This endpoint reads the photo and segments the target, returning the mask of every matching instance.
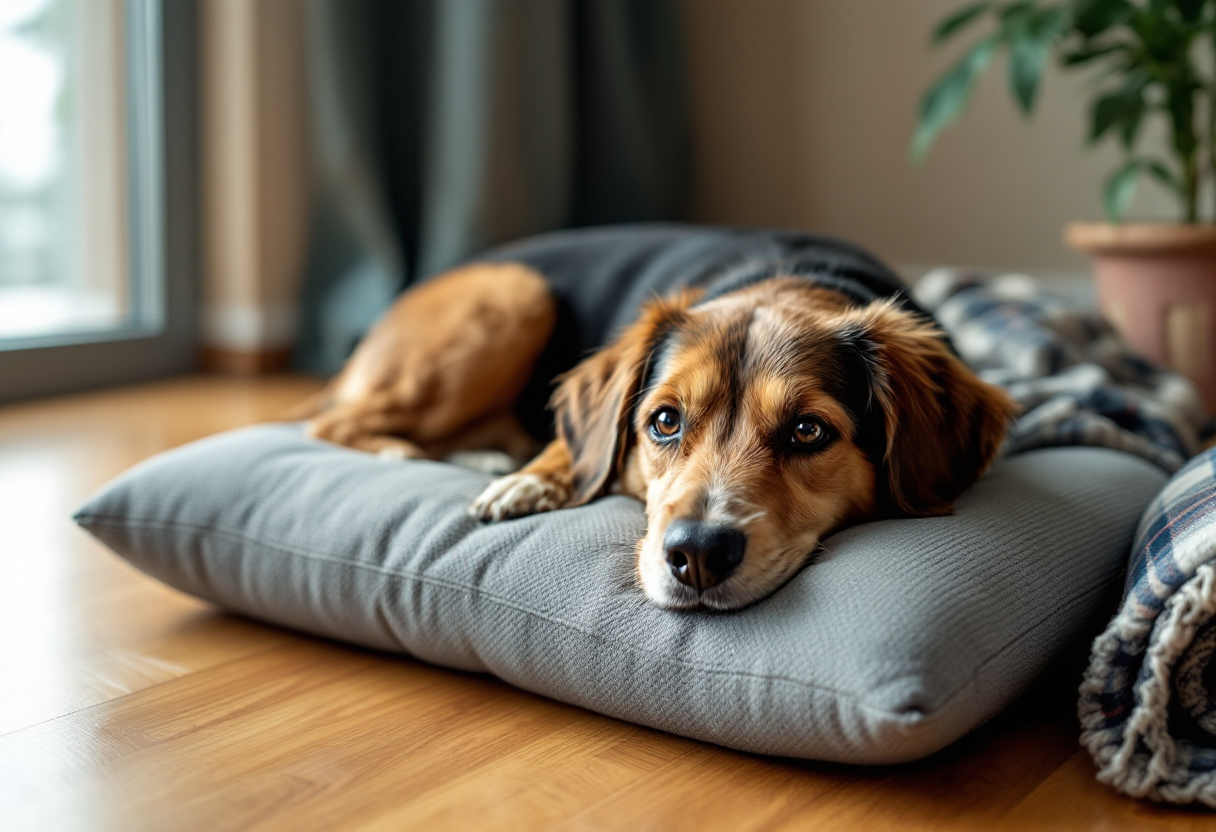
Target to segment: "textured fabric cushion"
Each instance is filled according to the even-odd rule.
[[[631,721],[745,750],[845,762],[884,763],[913,759],[937,750],[999,712],[1088,624],[1118,583],[1139,514],[1166,481],[1159,469],[1131,455],[1095,448],[1044,449],[1008,458],[961,497],[954,517],[874,522],[832,536],[820,557],[769,600],[731,614],[669,612],[647,604],[631,581],[632,545],[645,527],[641,504],[611,496],[584,507],[481,527],[464,509],[486,484],[485,476],[440,463],[390,461],[308,440],[292,425],[267,425],[219,435],[156,457],[118,478],[79,510],[76,521],[139,568],[174,586],[248,616],[461,669],[489,672],[523,688]]]

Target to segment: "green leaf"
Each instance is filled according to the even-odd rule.
[[[1185,158],[1194,153],[1199,143],[1195,122],[1195,106],[1194,93],[1199,89],[1198,85],[1188,79],[1167,85],[1166,108],[1170,117],[1173,147],[1178,154]]]
[[[932,34],[932,43],[940,44],[959,32],[983,15],[993,5],[989,0],[984,0],[970,4],[960,9],[943,20]]]
[[[1109,222],[1118,223],[1135,192],[1137,183],[1137,178],[1143,167],[1143,161],[1135,159],[1131,159],[1119,168],[1108,178],[1104,188],[1103,203],[1106,216]]]
[[[1111,129],[1118,127],[1126,143],[1135,138],[1146,107],[1144,96],[1144,89],[1147,83],[1144,77],[1138,74],[1132,74],[1124,87],[1116,91],[1102,96],[1095,100],[1091,109],[1091,126],[1089,140],[1091,144],[1095,143]]]
[[[1199,21],[1202,17],[1205,5],[1207,5],[1208,0],[1176,0],[1175,4],[1183,21],[1188,23]]]
[[[1036,16],[1036,25],[1043,31],[1049,34],[1054,38],[1062,36],[1066,33],[1070,21],[1068,13],[1065,7],[1046,8],[1039,11]]]
[[[1175,175],[1172,171],[1161,162],[1155,160],[1147,163],[1146,170],[1163,185],[1169,190],[1177,195],[1182,195],[1184,190],[1184,186],[1180,178]]]
[[[1120,114],[1118,122],[1120,141],[1125,149],[1131,150],[1135,145],[1147,106],[1146,100],[1141,92],[1128,100],[1126,108]]]
[[[1175,33],[1173,26],[1166,18],[1163,10],[1155,9],[1150,5],[1149,9],[1134,9],[1127,19],[1127,25],[1138,37],[1145,52],[1152,56],[1172,61],[1177,59],[1177,54],[1169,41]]]
[[[1124,99],[1121,93],[1117,93],[1096,98],[1091,108],[1089,143],[1096,143],[1118,120],[1124,104]]]
[[[1125,21],[1134,13],[1135,9],[1127,0],[1080,0],[1074,3],[1072,27],[1086,39],[1092,38]]]
[[[1026,19],[1034,13],[1035,0],[1017,0],[1017,2],[1009,3],[1002,7],[998,15],[1002,26],[1010,25]]]
[[[1136,191],[1140,173],[1148,173],[1173,193],[1181,195],[1183,191],[1183,183],[1165,164],[1157,160],[1129,159],[1109,177],[1105,185],[1103,199],[1105,212],[1109,222],[1118,223]]]
[[[910,150],[911,160],[917,164],[921,162],[941,131],[960,116],[970,97],[976,78],[989,66],[998,42],[997,36],[991,35],[977,44],[952,68],[937,80],[922,99],[917,126]]]
[[[1067,67],[1082,65],[1101,57],[1117,52],[1129,52],[1133,48],[1127,43],[1113,43],[1096,47],[1084,47],[1063,55],[1062,64]]]
[[[1023,113],[1028,115],[1032,112],[1041,78],[1053,45],[1063,21],[1061,16],[1052,9],[1044,13],[1011,20],[1009,28],[1010,46],[1009,78],[1013,94]]]

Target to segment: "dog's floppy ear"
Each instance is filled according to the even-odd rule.
[[[955,497],[984,472],[1000,450],[1018,406],[1004,391],[979,379],[949,348],[942,333],[931,323],[885,300],[849,313],[841,335],[868,377],[872,426],[882,431],[880,494],[885,494],[889,509],[912,517],[950,514]]]
[[[614,342],[599,350],[560,378],[551,402],[556,418],[557,433],[569,449],[574,492],[567,506],[582,505],[603,494],[621,469],[632,441],[631,412],[658,343],[679,321],[699,293],[684,291],[671,298],[654,300],[643,308],[636,322],[620,334]]]

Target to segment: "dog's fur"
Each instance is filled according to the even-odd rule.
[[[632,326],[561,378],[552,400],[557,437],[520,471],[492,482],[469,510],[482,521],[498,521],[587,503],[613,490],[645,502],[649,528],[637,546],[636,575],[647,598],[664,607],[739,608],[770,594],[798,570],[827,535],[849,524],[879,517],[949,514],[955,497],[981,474],[998,452],[1016,407],[1002,391],[979,380],[951,351],[936,326],[887,299],[866,304],[799,278],[777,276],[704,300],[694,289],[648,303]],[[510,413],[555,323],[555,306],[544,277],[520,263],[479,263],[455,270],[405,294],[360,345],[342,372],[312,405],[311,436],[390,456],[440,458],[464,447],[498,448],[526,459],[530,442]],[[743,534],[742,560],[719,580],[692,583],[677,576],[671,541],[672,524],[690,522]]]

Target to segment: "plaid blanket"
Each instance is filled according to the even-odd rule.
[[[1216,809],[1216,602],[1216,451],[1214,447],[1194,459],[1180,470],[1144,514],[1133,551],[1122,608],[1094,645],[1082,688],[1079,708],[1083,742],[1099,765],[1099,779],[1130,795],[1181,803],[1197,801]]]
[[[1216,809],[1216,447],[1195,456],[1215,429],[1192,383],[1154,367],[1131,353],[1096,312],[1041,291],[1030,278],[1014,275],[986,281],[951,269],[927,274],[914,288],[916,298],[936,315],[951,336],[961,356],[985,378],[1006,388],[1026,408],[1011,434],[1006,453],[1054,445],[1099,445],[1138,454],[1175,475],[1142,516],[1130,558],[1122,608],[1095,642],[1080,691],[1081,740],[1099,766],[1098,779],[1131,796],[1181,803],[1197,802]]]

